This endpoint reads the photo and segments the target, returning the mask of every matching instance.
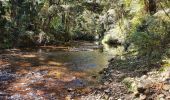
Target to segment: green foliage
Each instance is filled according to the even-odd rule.
[[[58,16],[57,16],[53,18],[51,22],[51,24],[50,31],[51,29],[50,33],[56,40],[63,41],[65,37],[64,38],[65,32],[64,25],[62,23],[62,19]]]
[[[84,32],[79,30],[75,30],[73,35],[72,36],[73,39],[76,40],[80,40],[93,41],[95,40],[95,34],[91,34],[87,33]]]
[[[11,42],[13,42],[9,39],[5,38],[0,44],[1,44],[0,48],[4,48],[2,49],[7,48],[11,48],[12,46]]]
[[[0,1],[0,28],[3,28],[6,22],[6,19],[2,17],[5,15],[5,8],[2,4],[2,1]]]
[[[53,18],[51,22],[51,27],[57,30],[59,30],[62,26],[62,21],[60,17],[58,16],[57,16]]]
[[[152,60],[159,60],[161,59],[163,54],[166,52],[166,48],[168,48],[168,45],[170,41],[166,39],[169,38],[169,27],[170,22],[166,21],[163,21],[162,19],[155,17],[149,17],[144,20],[143,21],[142,23],[138,25],[136,29],[129,37],[130,37],[130,41],[134,44],[138,52],[139,56],[145,56],[147,59]]]
[[[99,35],[101,39],[106,31],[114,35],[111,37],[116,37],[116,39],[121,41],[121,45],[125,41],[132,42],[135,46],[137,50],[140,55],[146,55],[153,58],[156,56],[158,59],[161,54],[158,52],[163,50],[160,49],[165,47],[162,42],[169,43],[169,35],[168,33],[169,23],[167,23],[169,19],[163,17],[157,18],[153,17],[149,17],[145,12],[145,4],[143,0],[111,0],[94,1],[92,2],[76,0],[60,0],[62,1],[54,0],[11,0],[9,1],[0,1],[0,32],[2,33],[0,38],[1,40],[1,44],[9,45],[7,47],[23,44],[36,44],[39,39],[37,38],[41,32],[44,32],[44,41],[61,41],[65,42],[74,39],[94,40],[95,36]],[[159,9],[163,7],[167,8],[170,1],[162,1],[158,5]],[[110,10],[108,9],[113,9],[117,13],[112,16],[105,16]],[[110,22],[108,17],[115,17],[115,22]],[[113,27],[109,27],[109,25],[114,23],[116,25]],[[104,21],[100,19],[103,15],[105,17]],[[110,38],[108,38],[109,41],[116,42]],[[124,23],[127,19],[128,26]],[[32,32],[32,34],[27,34],[27,32]],[[130,34],[124,34],[128,32]]]
[[[107,34],[103,40],[104,41],[108,41],[108,43],[110,43],[114,44],[116,40],[124,40],[121,44],[125,45],[124,47],[126,52],[127,48],[126,45],[127,43],[129,48],[130,48],[129,52],[127,52],[128,54],[137,56],[138,59],[141,58],[147,62],[144,63],[150,64],[157,63],[162,60],[163,57],[167,54],[167,50],[169,50],[170,34],[170,30],[169,32],[170,27],[170,23],[168,14],[169,12],[167,5],[169,1],[160,1],[156,2],[157,4],[156,3],[157,10],[161,10],[151,16],[150,12],[146,11],[149,9],[150,10],[148,2],[146,2],[143,0],[119,0],[117,1],[111,5],[116,12],[116,23],[114,27],[108,30],[107,29]],[[120,36],[120,35],[125,37],[122,38],[118,36]],[[166,11],[168,13],[165,13],[165,9]]]
[[[81,13],[82,15],[83,10],[84,12],[84,7],[80,5],[76,5],[70,8],[70,10],[76,14],[78,17]]]
[[[92,3],[84,2],[83,4],[82,2],[82,7],[83,5],[86,9],[91,11],[95,13],[101,13],[103,10],[104,6],[97,3]]]
[[[128,89],[128,91],[133,92],[137,91],[137,86],[133,80],[134,79],[127,77],[129,78],[125,78],[122,82]]]

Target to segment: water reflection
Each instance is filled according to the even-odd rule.
[[[107,66],[108,61],[112,56],[107,54],[107,53],[96,50],[92,51],[80,51],[72,52],[56,51],[58,52],[54,51],[50,52],[43,51],[40,56],[39,59],[48,62],[50,61],[54,63],[55,62],[62,64],[69,69],[73,71],[83,71],[91,73],[95,73],[93,72],[96,71],[94,72],[99,71],[102,69]]]

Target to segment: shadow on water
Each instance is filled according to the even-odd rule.
[[[102,70],[103,68],[107,66],[109,60],[112,56],[102,51],[103,53],[99,52],[98,46],[91,43],[86,43],[84,44],[82,43],[73,47],[43,47],[36,49],[25,49],[21,50],[17,49],[12,50],[8,50],[0,55],[1,58],[0,63],[1,67],[0,68],[0,98],[13,100],[20,99],[58,99],[62,99],[78,97],[82,95],[86,94],[90,92],[92,87],[98,83],[98,72]]]

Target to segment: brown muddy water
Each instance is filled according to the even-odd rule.
[[[74,46],[67,46],[60,47],[50,46],[46,46],[34,49],[22,49],[24,50],[16,49],[6,50],[1,52],[0,59],[0,100],[68,100],[73,98],[78,99],[83,95],[90,93],[95,86],[99,84],[99,78],[98,72],[102,70],[103,68],[107,67],[108,60],[113,56],[107,52],[103,51],[103,47],[93,44],[95,43],[87,43],[81,42],[83,43],[75,43]]]

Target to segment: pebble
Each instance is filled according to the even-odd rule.
[[[170,78],[167,78],[165,81],[165,83],[170,84]]]
[[[140,78],[142,79],[146,79],[147,77],[148,76],[144,75]]]
[[[8,99],[13,100],[21,100],[22,98],[20,94],[15,94],[13,95]]]
[[[68,88],[67,91],[70,92],[74,90],[73,88]]]
[[[165,95],[164,94],[160,94],[159,97],[159,98],[163,98]]]
[[[106,100],[110,97],[108,95],[104,95],[104,97]]]
[[[166,96],[167,97],[165,98],[169,100],[170,98],[170,96]]]
[[[142,95],[141,93],[140,98],[140,100],[142,100],[146,99],[146,95]]]
[[[67,95],[65,99],[67,100],[71,100],[72,96],[73,95]]]
[[[15,77],[15,75],[7,73],[0,73],[0,81],[6,81],[13,80]]]
[[[110,91],[110,89],[108,89],[104,90],[105,93],[109,93]]]
[[[24,90],[31,90],[31,88],[27,88]]]
[[[166,100],[164,98],[160,98],[159,100]]]
[[[170,90],[170,85],[165,84],[163,87],[163,89],[167,91]]]
[[[110,71],[111,73],[115,71],[113,70],[112,68]]]
[[[109,97],[109,99],[107,100],[114,100],[114,98],[113,97]]]
[[[109,83],[110,82],[105,82],[104,85],[108,85]]]

